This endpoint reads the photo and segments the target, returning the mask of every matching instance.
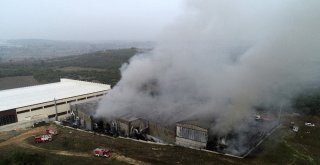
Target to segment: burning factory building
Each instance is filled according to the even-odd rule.
[[[69,120],[71,125],[72,125],[75,127],[81,128],[87,130],[92,130],[96,127],[95,124],[94,118],[93,116],[98,105],[98,101],[100,100],[92,100],[87,102],[78,104],[71,104],[71,109],[72,113]]]
[[[273,118],[268,118],[267,121],[261,119],[252,121],[247,125],[248,129],[240,130],[233,130],[224,135],[220,135],[215,132],[210,128],[217,123],[213,121],[209,121],[202,119],[181,121],[176,123],[176,133],[175,144],[182,146],[187,147],[198,149],[203,149],[225,154],[233,155],[241,157],[245,156],[250,153],[252,149],[253,149],[278,125],[278,121]]]
[[[308,2],[305,8],[301,8],[300,2],[296,1],[287,3],[293,6],[282,5],[279,1],[274,0],[263,3],[254,1],[241,1],[237,2],[225,1],[187,1],[185,9],[179,20],[166,28],[155,48],[151,52],[136,55],[121,67],[121,79],[99,103],[95,116],[111,120],[128,115],[139,117],[149,121],[149,134],[164,141],[181,145],[217,151],[221,153],[231,153],[237,155],[244,155],[263,139],[277,125],[277,121],[263,115],[255,117],[256,111],[255,107],[263,107],[274,113],[279,112],[280,107],[290,107],[290,102],[296,95],[320,82],[318,71],[320,70],[319,59],[319,24],[317,20],[319,13],[312,1]],[[127,123],[125,134],[128,135],[130,127]],[[203,125],[202,122],[211,117],[210,122]],[[197,123],[189,120],[198,119]]]
[[[116,131],[120,136],[130,137],[134,137],[138,139],[144,139],[146,138],[142,136],[145,134],[149,126],[147,121],[143,119],[135,117],[130,115],[125,115],[127,116],[124,116],[117,118],[110,123],[112,123],[111,125],[112,129]]]

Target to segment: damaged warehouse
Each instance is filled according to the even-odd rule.
[[[263,117],[258,119],[254,116],[248,117],[252,119],[249,125],[249,128],[244,131],[234,130],[230,131],[228,134],[220,135],[215,132],[211,129],[216,123],[211,120],[199,119],[189,120],[185,120],[178,122],[172,127],[164,126],[164,124],[154,122],[128,114],[123,116],[111,119],[95,118],[94,114],[96,110],[99,100],[94,100],[84,103],[71,105],[71,108],[75,115],[74,116],[75,121],[79,123],[78,128],[95,131],[117,137],[118,136],[127,137],[135,139],[157,142],[167,144],[174,144],[185,147],[214,151],[219,153],[242,157],[246,156],[260,142],[277,126],[278,122],[270,115],[261,115],[269,117]]]
[[[177,123],[176,126],[176,144],[179,145],[187,147],[202,149],[205,149],[207,145],[208,137],[208,131],[209,125],[205,124],[207,123],[202,123],[196,120],[192,120],[190,121],[182,121]]]
[[[131,138],[145,140],[162,143],[174,144],[175,140],[175,136],[174,127],[166,127],[158,123],[130,115],[126,115],[118,118],[116,118],[110,121],[106,121],[106,132],[108,132],[112,135],[117,136],[129,137]]]
[[[74,121],[79,120],[79,127],[86,130],[93,130],[94,128],[94,122],[93,115],[95,112],[99,100],[92,100],[87,102],[78,104],[71,104],[71,109],[73,113],[73,115],[72,116]]]
[[[150,141],[168,144],[175,144],[181,146],[198,149],[208,150],[231,155],[243,157],[248,153],[276,127],[278,123],[274,114],[267,114],[268,110],[261,109],[255,110],[255,115],[247,116],[246,120],[243,124],[247,126],[245,130],[231,130],[225,134],[220,134],[211,128],[215,127],[218,123],[214,119],[200,118],[179,121],[174,124],[168,125],[132,115],[132,114],[123,115],[119,117],[109,118],[102,118],[95,115],[100,99],[96,99],[83,103],[74,103],[70,106],[75,115],[73,116],[74,122],[80,124],[76,127],[82,129],[95,131],[113,136],[119,136],[142,140]]]
[[[227,147],[227,136],[221,136],[221,137],[216,135],[211,131],[210,130],[210,126],[214,123],[204,120],[184,120],[186,121],[181,121],[176,123],[176,138],[175,144],[182,146],[187,147],[198,149],[203,149],[212,150],[220,152],[224,151],[222,150]]]
[[[119,134],[121,136],[130,137],[134,137],[138,139],[143,138],[145,139],[145,137],[140,137],[143,136],[142,133],[144,134],[146,133],[149,126],[149,125],[148,121],[140,118],[135,117],[130,115],[126,115],[118,118],[112,121],[111,128],[111,130],[116,130]]]

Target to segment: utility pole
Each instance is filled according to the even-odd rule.
[[[58,115],[57,110],[56,99],[54,98],[55,111],[56,113],[55,120],[58,121]]]

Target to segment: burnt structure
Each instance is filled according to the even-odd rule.
[[[248,119],[249,121],[242,124],[246,125],[247,129],[239,130],[233,130],[223,136],[219,135],[211,130],[210,127],[215,124],[214,121],[202,120],[191,120],[181,121],[176,123],[176,134],[175,143],[178,145],[198,149],[204,149],[218,152],[220,153],[232,155],[240,157],[244,157],[248,155],[264,138],[268,136],[273,129],[277,126],[278,122],[273,118],[269,116],[268,120],[253,120]]]
[[[208,137],[208,130],[210,125],[206,123],[198,121],[199,120],[190,120],[188,121],[182,121],[177,123],[176,126],[176,144],[179,145],[186,147],[196,148],[201,149],[205,149],[207,145]]]
[[[239,127],[244,129],[232,129],[226,134],[220,134],[212,129],[217,122],[212,119],[194,119],[181,121],[172,126],[166,126],[162,123],[157,123],[153,121],[150,121],[130,115],[126,115],[109,121],[110,129],[107,129],[110,134],[114,136],[121,136],[163,143],[175,144],[180,146],[213,151],[223,154],[240,158],[244,158],[260,144],[272,131],[278,125],[278,121],[270,114],[266,118],[263,114],[261,118],[248,117]]]
[[[151,121],[149,121],[149,126],[148,135],[152,136],[150,138],[150,139],[157,142],[164,143],[174,144],[175,142],[175,126],[164,126],[163,124]]]
[[[112,129],[116,130],[120,136],[131,137],[140,135],[142,133],[146,133],[149,126],[149,125],[148,121],[140,118],[135,117],[130,115],[126,115],[118,118],[113,121],[112,121],[111,125]]]
[[[79,119],[79,126],[77,127],[87,130],[93,130],[94,128],[94,121],[93,116],[96,111],[98,104],[99,99],[97,100],[92,100],[84,103],[76,104],[71,104],[71,109],[74,114],[75,120]]]

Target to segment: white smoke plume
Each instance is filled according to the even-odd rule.
[[[319,82],[320,78],[320,14],[319,9],[320,1],[316,0],[270,0],[266,1],[260,0],[226,0],[222,1],[214,0],[191,0],[186,2],[183,13],[174,24],[168,26],[164,31],[158,42],[158,46],[149,54],[141,54],[132,58],[129,63],[121,68],[122,79],[102,100],[95,116],[110,118],[128,114],[167,124],[173,124],[178,121],[195,118],[201,118],[215,121],[212,130],[218,134],[224,134],[239,127],[243,127],[243,122],[248,116],[252,116],[254,106],[261,105],[279,106],[283,102],[289,100],[303,89]]]

